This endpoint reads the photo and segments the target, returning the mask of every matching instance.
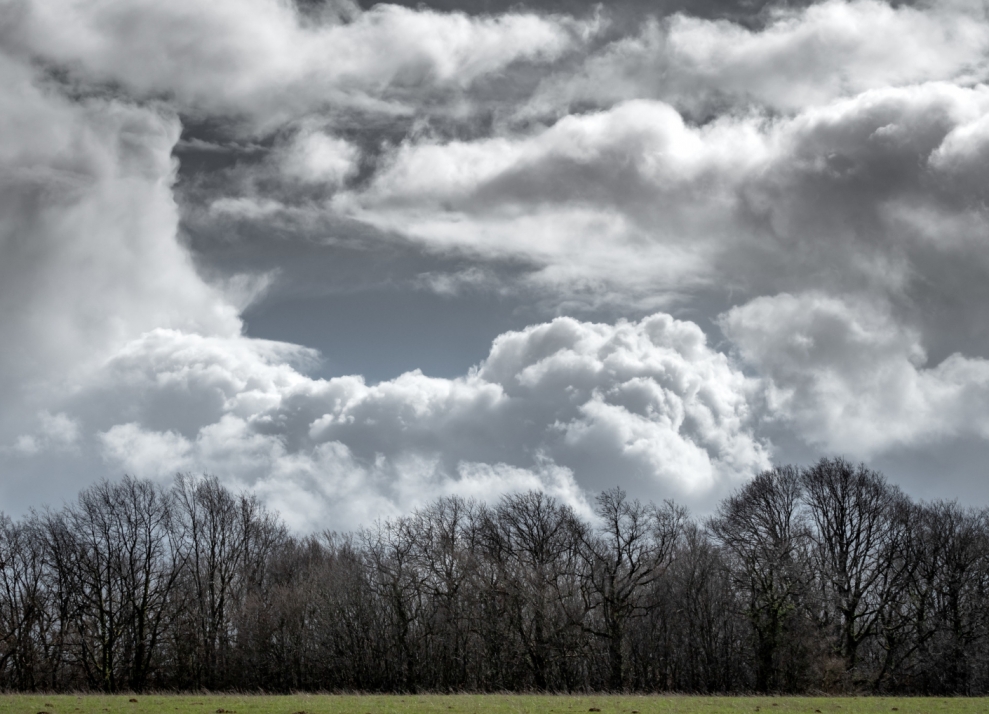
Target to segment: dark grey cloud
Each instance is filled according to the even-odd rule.
[[[765,21],[766,11],[775,7],[800,7],[810,3],[806,2],[781,2],[770,0],[614,0],[606,4],[584,0],[542,0],[523,2],[515,0],[430,0],[423,2],[405,0],[399,3],[408,7],[427,7],[446,12],[463,12],[473,14],[498,14],[523,8],[540,12],[566,14],[578,16],[592,13],[600,9],[607,13],[623,26],[640,22],[642,18],[650,16],[663,17],[677,13],[687,13],[694,16],[712,19],[724,19],[751,25],[761,24]],[[317,12],[322,3],[305,1],[299,2],[300,8],[307,12]],[[364,0],[359,4],[365,9],[372,7],[377,3]]]

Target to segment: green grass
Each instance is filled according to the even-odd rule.
[[[302,695],[280,696],[230,695],[130,695],[111,696],[89,695],[0,695],[0,714],[192,714],[215,714],[219,711],[240,714],[461,714],[579,714],[600,709],[601,714],[738,714],[744,712],[761,712],[765,714],[875,714],[897,711],[904,714],[934,714],[941,712],[972,714],[989,714],[989,698],[827,697],[742,697],[642,696],[466,695],[381,696],[371,695]]]

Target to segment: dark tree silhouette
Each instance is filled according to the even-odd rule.
[[[450,497],[351,534],[294,535],[250,493],[232,493],[216,477],[180,475],[171,489],[133,478],[93,485],[62,509],[34,512],[18,521],[0,515],[0,686],[8,690],[114,691],[152,689],[414,691],[577,691],[788,692],[865,690],[930,694],[985,694],[989,688],[989,520],[986,513],[943,502],[915,504],[873,470],[831,457],[804,469],[783,465],[760,474],[723,501],[703,526],[672,502],[642,503],[616,488],[597,495],[592,519],[541,492],[514,493],[491,505]]]

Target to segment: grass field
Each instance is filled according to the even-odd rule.
[[[765,714],[812,714],[816,712],[838,714],[874,714],[896,711],[906,714],[935,714],[939,712],[957,712],[967,714],[989,714],[989,698],[823,697],[754,697],[497,695],[425,695],[421,696],[327,695],[260,696],[250,695],[137,695],[110,696],[88,695],[0,695],[0,714],[206,714],[580,714],[599,711],[603,714],[731,714],[760,711]]]

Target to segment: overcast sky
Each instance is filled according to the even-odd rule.
[[[13,515],[67,498],[94,481],[127,473],[168,483],[176,471],[211,472],[233,488],[252,488],[295,529],[349,529],[452,493],[489,499],[516,489],[541,488],[583,510],[599,490],[619,484],[638,498],[678,500],[700,514],[763,468],[832,454],[868,462],[915,496],[989,505],[989,66],[989,23],[985,1],[764,3],[747,0],[627,0],[599,5],[578,1],[449,0],[375,5],[333,0],[0,0],[0,509]]]

